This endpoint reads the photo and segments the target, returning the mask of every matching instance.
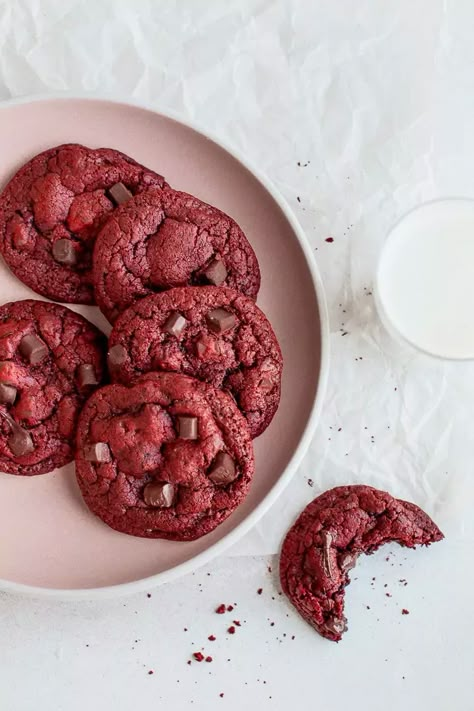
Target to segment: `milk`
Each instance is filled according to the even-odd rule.
[[[394,227],[388,238],[381,257],[377,276],[376,295],[382,318],[388,326],[409,343],[433,355],[454,359],[474,358],[474,200],[464,199],[447,199],[425,204],[412,211]]]

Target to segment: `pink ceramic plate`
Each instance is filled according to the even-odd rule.
[[[303,456],[316,425],[326,381],[327,361],[327,316],[320,278],[303,234],[293,214],[276,190],[239,156],[199,130],[179,120],[144,107],[90,97],[55,96],[16,100],[0,105],[1,177],[2,186],[21,164],[43,149],[66,142],[78,142],[93,147],[105,146],[119,149],[164,175],[172,186],[189,192],[229,213],[242,227],[256,251],[262,270],[262,288],[257,302],[271,320],[282,347],[285,365],[280,409],[268,430],[255,442],[256,472],[250,495],[242,506],[217,530],[195,542],[181,543],[136,539],[111,530],[86,509],[76,484],[73,465],[46,475],[29,478],[0,474],[0,588],[61,597],[94,597],[131,592],[172,579],[206,562],[247,532],[269,507],[291,478]],[[0,263],[0,303],[35,296]],[[74,307],[106,331],[106,322],[95,307]]]

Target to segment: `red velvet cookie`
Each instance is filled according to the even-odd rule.
[[[76,469],[78,481],[86,503],[93,513],[114,529],[136,536],[177,540],[193,540],[211,531],[228,517],[247,495],[254,470],[253,449],[246,422],[230,396],[208,385],[182,375],[167,373],[149,373],[133,386],[109,385],[95,392],[86,404],[80,416],[77,437]]]
[[[390,494],[364,485],[337,487],[325,492],[310,503],[303,511],[288,533],[283,543],[280,560],[280,577],[283,590],[304,619],[323,636],[334,641],[340,641],[343,632],[347,629],[344,614],[344,588],[350,581],[348,573],[361,553],[372,553],[384,543],[394,541],[411,549],[417,545],[426,545],[441,540],[444,536],[432,520],[415,504],[393,498]]]
[[[268,426],[279,404],[282,358],[277,339],[267,318],[251,299],[231,289],[210,286],[178,288],[150,296],[136,302],[119,317],[109,339],[109,369],[113,380],[127,384],[141,374],[154,370],[181,372],[230,391],[247,420],[252,437],[256,437]]]
[[[79,412],[84,402],[94,388],[101,383],[105,369],[105,336],[94,326],[81,316],[60,305],[32,300],[4,304],[0,309],[0,471],[21,475],[33,475],[46,473],[71,461],[74,457],[75,429]]]
[[[233,288],[255,300],[260,286],[260,272],[256,257],[242,230],[232,219],[217,209],[188,194],[169,189],[162,191],[151,188],[119,208],[110,218],[99,233],[94,252],[94,285],[97,304],[111,322],[137,299],[172,287],[208,284]]]
[[[149,186],[162,187],[165,183],[162,177],[150,171],[119,151],[104,148],[94,149],[74,144],[69,144],[47,150],[26,163],[7,184],[0,196],[0,248],[6,262],[15,275],[36,292],[56,301],[91,304],[94,300],[91,269],[92,251],[97,231],[115,207]]]

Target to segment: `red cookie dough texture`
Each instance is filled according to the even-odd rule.
[[[69,144],[47,150],[26,163],[7,184],[0,196],[0,248],[6,262],[14,274],[37,293],[57,301],[90,304],[94,303],[92,279],[92,252],[97,232],[114,208],[142,190],[151,186],[164,187],[165,183],[162,177],[142,166],[119,151],[105,148],[93,149],[74,144]]]
[[[233,396],[247,420],[252,436],[257,437],[268,426],[276,411],[280,400],[282,361],[281,351],[269,321],[251,299],[229,288],[209,286],[173,289],[141,299],[123,313],[116,322],[109,340],[110,353],[109,366],[112,379],[126,384],[141,374],[154,370],[181,372],[207,382],[218,388],[227,389]]]
[[[393,498],[390,494],[364,485],[336,487],[322,494],[306,507],[288,533],[283,543],[280,560],[280,577],[283,590],[304,619],[328,640],[339,641],[347,628],[344,613],[344,588],[350,582],[348,571],[353,568],[360,554],[373,552],[385,543],[393,541],[410,548],[420,545],[428,545],[443,538],[443,534],[431,519],[415,504]]]
[[[94,278],[95,294],[98,305],[111,322],[133,302],[152,293],[174,287],[203,285],[228,286],[255,300],[260,286],[260,273],[257,259],[246,237],[235,221],[219,210],[188,194],[168,189],[163,191],[150,189],[124,204],[115,211],[99,233],[94,252]]]
[[[46,473],[71,461],[74,457],[75,429],[80,409],[91,392],[102,382],[105,370],[106,337],[84,318],[61,305],[32,300],[4,304],[0,309],[0,471],[20,475],[34,475]]]
[[[177,540],[192,540],[208,533],[225,520],[244,499],[248,492],[254,470],[254,460],[251,440],[245,420],[230,396],[196,380],[182,375],[166,373],[153,373],[141,378],[134,386],[110,385],[95,392],[83,408],[78,427],[76,463],[77,477],[84,499],[91,511],[116,530],[136,536]],[[224,478],[219,458],[222,453],[227,454],[233,463]]]

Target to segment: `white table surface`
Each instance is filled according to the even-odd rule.
[[[419,201],[442,195],[474,195],[473,3],[469,0],[403,0],[381,3],[371,0],[179,0],[114,0],[17,0],[0,2],[0,99],[52,90],[114,92],[182,113],[241,149],[271,177],[293,207],[313,247],[326,286],[331,322],[331,374],[321,424],[299,473],[272,510],[240,545],[202,570],[147,594],[106,602],[62,603],[0,595],[0,710],[5,711],[77,711],[87,708],[120,711],[138,707],[214,709],[282,709],[297,705],[325,710],[471,709],[474,659],[471,646],[474,620],[471,604],[474,478],[472,472],[474,365],[438,363],[399,348],[384,332],[376,315],[371,292],[375,263],[386,232],[396,218]],[[304,504],[330,485],[359,482],[380,486],[422,505],[444,529],[446,541],[416,553],[389,546],[359,563],[347,592],[348,633],[339,645],[323,640],[301,621],[279,593],[276,554],[283,533]],[[201,648],[213,657],[212,663],[186,663]],[[231,614],[217,615],[213,609],[220,603],[237,604]],[[242,623],[233,636],[225,632],[235,618]]]

